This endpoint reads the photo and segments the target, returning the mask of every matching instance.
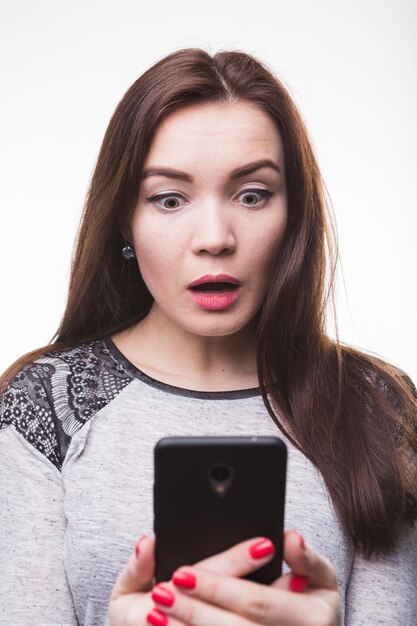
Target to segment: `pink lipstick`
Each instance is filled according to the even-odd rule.
[[[210,310],[220,310],[228,308],[236,301],[239,296],[240,290],[240,282],[233,277],[225,274],[217,275],[206,275],[191,283],[188,287],[188,289],[194,301],[202,308]]]

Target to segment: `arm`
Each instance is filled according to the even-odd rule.
[[[382,624],[388,626],[417,626],[417,575],[416,571],[417,555],[417,524],[413,528],[405,527],[402,532],[395,550],[391,554],[374,557],[368,560],[356,554],[354,559],[349,583],[346,592],[345,626],[371,626],[375,624]],[[400,407],[399,399],[383,382],[379,381],[385,393],[397,410],[402,412],[404,417],[408,416]],[[404,378],[413,394],[417,399],[417,390],[410,378],[402,372]]]
[[[40,389],[31,388],[28,379],[21,376],[20,381],[10,387],[0,399],[0,625],[26,626],[30,624],[36,626],[76,626],[77,621],[63,563],[63,551],[66,523],[63,507],[64,496],[59,467],[50,460],[56,451],[55,441],[52,435],[54,428],[52,414]]]
[[[346,594],[345,626],[371,626],[379,624],[386,626],[415,626],[417,622],[417,527],[404,531],[398,543],[397,549],[390,555],[375,557],[368,560],[356,555],[354,559],[350,580]]]

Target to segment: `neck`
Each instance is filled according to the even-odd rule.
[[[255,328],[253,323],[231,335],[223,336],[205,336],[192,333],[179,327],[161,315],[156,307],[152,307],[150,313],[139,323],[113,337],[113,341],[122,353],[135,365],[145,373],[163,382],[185,388],[204,391],[221,391],[250,388],[258,386],[256,362]]]

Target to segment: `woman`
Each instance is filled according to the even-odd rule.
[[[416,400],[408,377],[388,364],[331,340],[325,335],[326,272],[334,273],[322,181],[305,128],[288,92],[261,62],[241,52],[219,52],[212,57],[201,49],[183,49],[159,61],[134,83],[120,102],[107,129],[89,189],[76,245],[66,311],[52,344],[24,356],[4,374],[1,413],[2,522],[1,551],[11,571],[1,582],[1,617],[16,624],[140,625],[274,624],[415,624],[417,535]],[[192,567],[181,568],[170,581],[153,588],[152,489],[152,447],[161,436],[182,435],[280,434],[289,448],[286,524],[284,543],[285,575],[269,587],[239,578],[269,561],[275,548],[267,538],[253,538]]]

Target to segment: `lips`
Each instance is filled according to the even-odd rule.
[[[240,286],[240,282],[235,278],[229,275],[223,274],[217,275],[206,275],[199,278],[191,283],[188,288],[195,291],[217,293],[227,292],[235,289]]]
[[[240,282],[234,277],[224,274],[220,274],[215,276],[211,275],[206,275],[191,283],[188,288],[192,298],[199,308],[212,311],[219,311],[230,308],[237,300],[240,294]]]

